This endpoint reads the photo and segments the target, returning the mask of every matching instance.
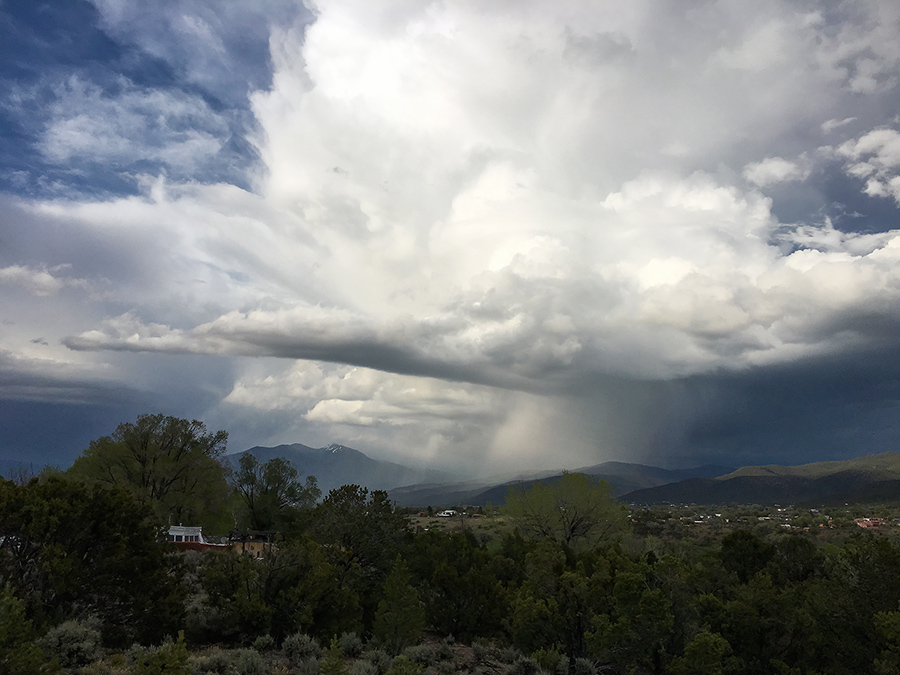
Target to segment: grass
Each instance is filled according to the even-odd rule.
[[[480,540],[486,542],[489,548],[497,546],[506,534],[512,530],[512,526],[507,519],[502,516],[484,517],[443,517],[410,515],[409,519],[410,525],[414,531],[438,530],[448,533],[462,531],[470,531]]]

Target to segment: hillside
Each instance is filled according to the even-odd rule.
[[[637,504],[672,503],[721,504],[731,503],[784,504],[817,504],[855,502],[891,502],[900,500],[900,453],[889,452],[849,460],[823,462],[794,466],[769,465],[744,467],[728,474],[711,479],[692,479],[635,491],[622,495],[621,500]]]
[[[543,474],[503,481],[490,485],[468,483],[458,484],[413,485],[391,491],[390,496],[401,506],[430,506],[440,507],[459,505],[483,506],[488,504],[499,505],[504,504],[510,487],[514,485],[529,489],[535,482],[552,483],[561,479],[562,472],[546,472]],[[731,468],[707,466],[681,470],[670,470],[644,465],[619,462],[605,462],[600,464],[576,469],[572,472],[587,474],[609,483],[612,494],[618,496],[642,488],[657,486],[679,481],[689,477],[710,477],[730,472]]]
[[[771,465],[743,467],[718,478],[723,481],[742,476],[793,476],[811,479],[816,479],[849,471],[869,476],[875,481],[893,479],[900,479],[900,452],[885,452],[847,460],[819,462],[793,466]]]

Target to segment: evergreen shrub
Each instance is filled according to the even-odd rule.
[[[79,668],[98,660],[103,655],[102,644],[102,638],[99,621],[94,617],[81,620],[68,620],[52,628],[40,639],[39,644],[46,653],[57,658],[60,665],[65,668]]]
[[[350,658],[357,658],[362,654],[364,646],[362,639],[354,632],[344,632],[340,638],[340,646],[344,655]]]
[[[303,661],[311,658],[317,660],[322,654],[322,650],[319,644],[315,639],[303,633],[296,633],[287,637],[282,644],[282,649],[285,655],[292,664],[297,664]]]
[[[233,665],[235,675],[267,675],[268,672],[265,661],[261,655],[253,649],[241,649],[236,652]]]

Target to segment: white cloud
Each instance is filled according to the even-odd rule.
[[[652,432],[637,429],[659,400],[641,390],[626,400],[636,413],[600,414],[578,406],[579,392],[603,410],[620,410],[613,389],[629,383],[728,373],[869,345],[884,338],[861,314],[894,317],[900,307],[899,231],[853,236],[830,223],[785,225],[772,216],[772,202],[757,189],[813,177],[821,131],[846,135],[854,118],[862,128],[883,127],[840,145],[838,152],[869,185],[869,194],[893,194],[897,166],[896,135],[877,110],[889,108],[898,54],[897,12],[881,3],[854,2],[854,11],[815,12],[816,5],[768,1],[750,5],[630,3],[417,3],[317,2],[315,24],[278,25],[271,32],[272,85],[250,97],[262,165],[254,168],[254,193],[231,186],[147,179],[141,196],[94,202],[54,201],[26,207],[44,226],[98,243],[75,262],[108,281],[93,288],[83,323],[69,330],[67,344],[82,354],[125,351],[250,357],[223,406],[321,430],[330,425],[366,442],[399,438],[438,455],[441,447],[488,449],[500,458],[545,447],[557,433],[584,458],[594,446],[613,453],[617,443],[651,444]],[[134,151],[188,173],[213,158],[224,140],[224,122],[199,99],[124,86],[113,98],[75,79],[62,91],[43,145],[49,159],[117,162]],[[201,11],[159,20],[197,41],[188,68],[197,82],[215,79],[214,56],[229,52],[234,29]],[[150,49],[171,39],[137,25],[133,3],[102,2],[105,25]],[[254,359],[268,364],[263,374],[246,365]]]
[[[0,283],[14,284],[23,288],[28,292],[37,296],[47,296],[56,293],[65,286],[65,282],[52,274],[46,269],[35,269],[19,265],[8,266],[0,269]]]
[[[865,190],[867,195],[881,197],[891,197],[900,205],[900,132],[891,128],[880,128],[872,131],[855,140],[847,141],[838,148],[837,152],[850,161],[847,168],[849,174],[867,180]]]
[[[809,176],[810,170],[803,158],[799,161],[788,160],[778,157],[773,157],[749,164],[743,171],[743,176],[752,183],[760,187],[766,187],[774,184],[786,182],[803,181]]]
[[[121,91],[113,95],[74,76],[60,85],[55,93],[57,98],[47,111],[49,118],[39,147],[48,160],[58,164],[81,160],[98,163],[127,164],[139,159],[157,161],[182,174],[188,174],[209,163],[221,149],[229,134],[228,126],[224,119],[210,109],[201,98],[177,92],[143,89],[125,80],[120,81]]]

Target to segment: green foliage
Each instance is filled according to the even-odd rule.
[[[253,642],[253,650],[260,652],[269,651],[275,648],[275,641],[273,637],[267,633],[256,638]]]
[[[348,560],[367,570],[385,575],[402,546],[408,541],[410,535],[409,526],[404,512],[394,507],[385,491],[376,490],[371,492],[357,485],[345,485],[331,491],[316,508],[315,519],[315,529],[318,539],[323,543],[337,546],[349,554]]]
[[[401,654],[393,659],[390,667],[387,671],[385,675],[418,675],[423,672],[424,668],[423,666],[415,662],[407,656]]]
[[[185,644],[184,635],[181,631],[176,641],[167,640],[157,647],[142,650],[136,655],[133,670],[133,675],[191,675],[190,655]]]
[[[405,648],[402,653],[414,661],[426,667],[429,667],[437,662],[437,655],[434,648],[430,645],[426,644],[414,644]]]
[[[442,635],[453,635],[466,642],[477,636],[492,637],[499,634],[508,606],[507,593],[498,579],[493,557],[469,532],[445,533],[430,531],[417,537],[410,551],[409,563],[418,585],[422,588],[428,624]]]
[[[282,647],[283,652],[290,662],[296,664],[308,658],[318,659],[322,653],[321,647],[316,639],[303,633],[296,633],[287,637],[284,641]]]
[[[47,653],[57,658],[61,666],[67,668],[80,667],[88,664],[100,658],[102,653],[100,622],[94,617],[83,620],[69,620],[50,629],[40,640],[40,644]]]
[[[340,637],[340,644],[342,652],[348,657],[353,658],[357,658],[362,654],[364,646],[362,639],[354,632],[345,632]]]
[[[605,541],[615,533],[623,531],[628,527],[627,511],[610,495],[608,484],[583,474],[565,473],[560,480],[550,484],[536,483],[527,491],[520,488],[510,487],[504,512],[525,537],[536,540],[547,538],[577,549],[590,549]]]
[[[232,669],[232,665],[233,657],[231,652],[227,652],[220,649],[214,649],[201,655],[193,657],[193,668],[195,673],[203,675],[207,675],[212,672],[215,675],[224,675],[229,674]]]
[[[540,675],[540,667],[537,661],[532,658],[522,656],[518,656],[510,665],[506,671],[506,675]]]
[[[672,675],[722,675],[733,672],[742,672],[742,664],[736,659],[732,657],[732,648],[720,634],[703,631],[693,638],[686,648],[683,656],[673,658],[670,668]]]
[[[292,542],[283,542],[261,560],[244,555],[228,554],[212,556],[206,560],[200,573],[203,592],[190,606],[189,623],[192,629],[191,639],[207,641],[247,642],[262,634],[270,634],[278,641],[291,632],[309,631],[319,635],[332,635],[343,630],[353,630],[358,627],[359,606],[353,593],[342,582],[337,569],[328,562],[321,547],[307,538]]]
[[[226,451],[227,431],[208,433],[204,423],[157,414],[139,416],[135,423],[120,423],[111,436],[94,439],[66,474],[89,483],[98,483],[128,490],[140,503],[148,503],[162,520],[170,524],[198,524],[212,530],[228,529],[228,491],[224,468],[217,459]]]
[[[880,635],[885,638],[886,646],[876,659],[875,664],[877,673],[886,675],[900,672],[900,610],[890,612],[880,612],[875,615],[874,620],[875,626]]]
[[[597,675],[597,669],[593,661],[583,657],[575,659],[573,663],[572,675]]]
[[[297,510],[312,509],[321,494],[314,476],[308,476],[304,484],[298,480],[298,471],[285,459],[276,457],[262,464],[250,452],[246,452],[240,457],[238,470],[232,475],[232,483],[244,507],[241,517],[243,526],[255,530],[290,530],[297,516]]]
[[[371,664],[377,674],[382,675],[389,669],[393,658],[383,649],[377,648],[368,650],[363,655],[363,661]]]
[[[723,566],[727,569],[736,573],[741,583],[746,583],[751,577],[764,569],[772,559],[775,553],[774,547],[747,530],[736,530],[723,538],[720,553]]]
[[[345,485],[330,492],[315,509],[313,516],[313,529],[316,539],[327,548],[330,563],[340,570],[343,588],[358,600],[362,616],[362,627],[368,630],[371,626],[377,607],[381,586],[396,556],[401,554],[412,536],[404,510],[395,507],[384,491],[369,491],[356,485]],[[332,633],[359,628],[341,624],[342,616],[334,615]]]
[[[375,617],[373,632],[375,640],[392,654],[398,654],[406,647],[416,644],[425,627],[425,610],[416,590],[412,586],[410,573],[402,559],[398,557],[391,572],[385,580],[382,596]]]
[[[568,667],[568,659],[556,649],[540,649],[532,652],[531,657],[545,673],[564,675],[567,671]]]
[[[349,669],[349,675],[383,675],[389,665],[389,663],[384,667],[386,668],[380,670],[374,662],[364,659],[359,659],[352,663]]]
[[[34,639],[34,632],[31,622],[26,618],[23,603],[15,597],[8,588],[0,588],[0,675],[38,675],[55,672],[56,668],[49,664],[43,652]]]
[[[294,666],[294,673],[297,675],[320,675],[321,670],[320,667],[320,663],[318,659],[313,657],[308,657],[297,662]]]
[[[232,668],[234,675],[267,675],[269,671],[266,662],[258,652],[253,649],[240,649],[235,655]]]
[[[328,649],[325,654],[320,663],[320,668],[322,675],[346,675],[348,669],[344,661],[344,656],[338,638],[333,638]]]
[[[595,658],[605,663],[629,663],[641,670],[656,671],[667,660],[667,647],[675,622],[670,602],[662,588],[655,588],[643,570],[617,573],[614,582],[611,599],[612,605],[610,614],[597,614],[593,619],[593,630],[586,635],[588,646]]]
[[[43,481],[33,480],[23,487],[0,479],[0,517],[4,538],[0,542],[0,584],[7,583],[25,603],[27,613],[40,625],[49,625],[71,617],[91,613],[100,619],[105,641],[111,644],[126,644],[135,639],[156,641],[179,624],[183,609],[178,593],[178,571],[166,554],[166,547],[158,542],[159,529],[148,508],[139,504],[126,492],[97,485],[90,486],[57,477],[51,477]]]

